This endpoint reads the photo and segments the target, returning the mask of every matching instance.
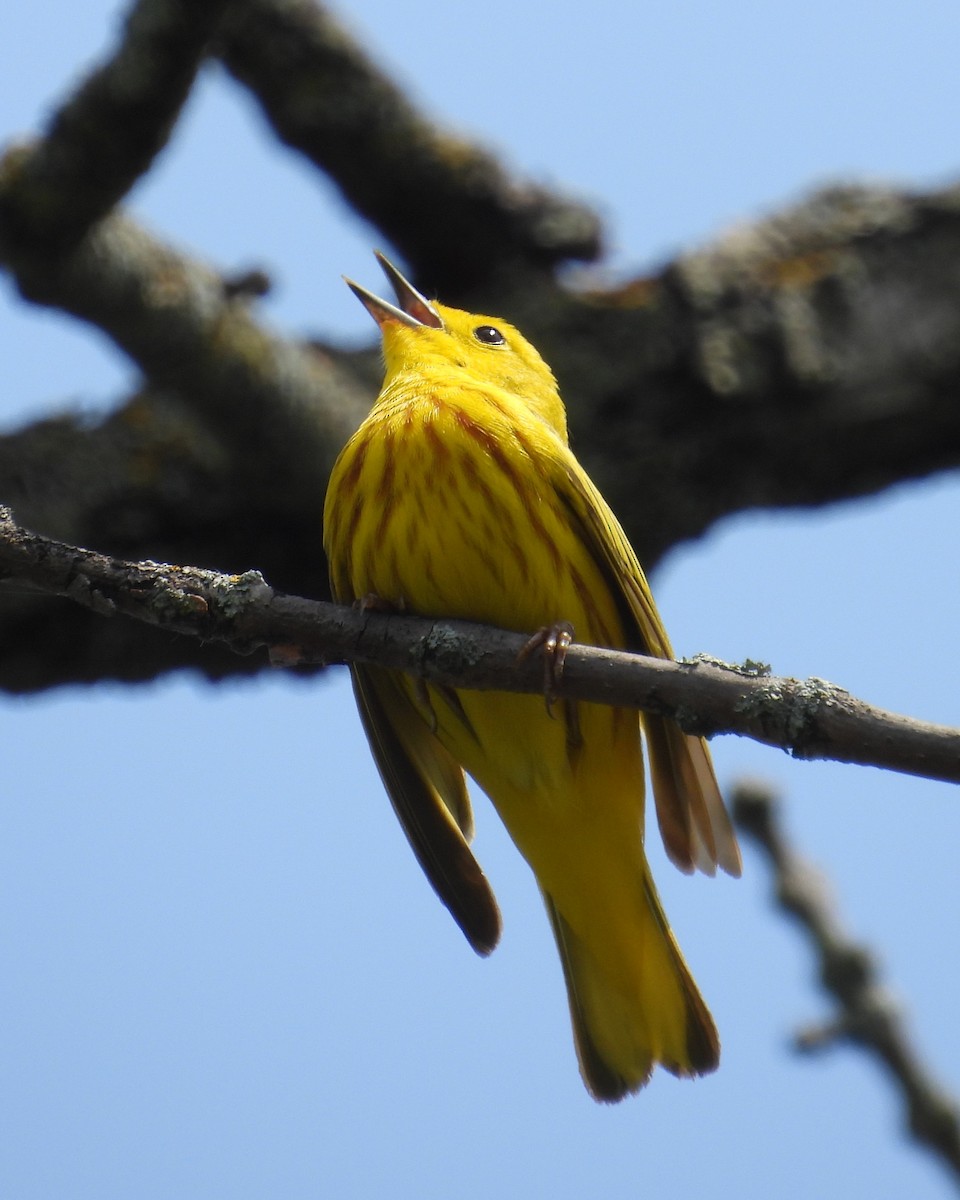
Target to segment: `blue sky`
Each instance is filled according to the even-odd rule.
[[[748,847],[743,881],[682,879],[651,849],[665,904],[721,1029],[725,1057],[719,1074],[691,1085],[660,1075],[643,1094],[613,1109],[592,1104],[578,1080],[558,963],[532,879],[481,797],[477,848],[505,912],[504,943],[487,962],[476,959],[423,880],[389,812],[342,674],[308,685],[279,675],[212,690],[187,675],[135,690],[104,687],[1,702],[7,786],[0,819],[0,1192],[16,1200],[266,1196],[545,1197],[661,1195],[937,1197],[949,1191],[943,1170],[902,1140],[899,1105],[876,1067],[847,1048],[808,1062],[786,1050],[790,1031],[825,1014],[805,945],[770,907],[767,871]],[[952,128],[960,105],[960,14],[953,3],[704,4],[557,6],[431,6],[353,0],[351,22],[427,108],[501,151],[520,173],[563,186],[597,203],[609,222],[612,269],[641,270],[832,180],[869,179],[930,187],[960,172]],[[822,676],[895,710],[960,725],[956,620],[960,486],[949,476],[816,513],[740,516],[671,555],[653,585],[678,652],[766,660],[780,673]],[[827,872],[851,932],[876,948],[917,1043],[945,1084],[960,1092],[955,850],[960,824],[953,788],[849,767],[806,764],[729,737],[714,744],[722,782],[753,774],[781,787],[796,844]],[[261,262],[278,283],[263,312],[279,329],[369,341],[369,323],[339,273],[376,285],[376,232],[344,217],[330,188],[292,154],[269,143],[254,103],[216,69],[206,72],[170,147],[130,204],[156,231],[227,269]],[[0,297],[0,420],[7,428],[64,404],[106,410],[135,379],[129,367],[97,333],[18,304],[7,285]],[[101,0],[41,0],[8,13],[0,55],[0,138],[30,133],[81,67],[108,44],[121,6]]]

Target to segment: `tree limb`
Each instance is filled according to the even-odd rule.
[[[283,339],[257,322],[244,301],[233,296],[218,273],[155,239],[117,211],[96,225],[74,250],[57,258],[18,253],[9,260],[19,289],[26,298],[67,312],[104,330],[155,385],[187,398],[194,409],[248,468],[248,486],[266,488],[273,499],[292,492],[296,503],[321,511],[323,482],[339,449],[369,404],[353,379],[330,358]]]
[[[44,538],[16,526],[9,509],[0,508],[0,573],[76,602],[105,617],[123,614],[176,633],[223,642],[241,655],[266,646],[283,658],[286,648],[295,647],[295,662],[365,662],[410,672],[429,682],[472,689],[539,693],[543,690],[542,664],[520,655],[530,632],[509,632],[461,621],[373,613],[276,593],[257,571],[229,576],[192,567],[127,562]],[[688,732],[701,734],[736,733],[782,748],[799,758],[835,760],[882,767],[934,779],[960,782],[960,731],[914,720],[870,706],[825,681],[772,678],[755,666],[737,668],[703,659],[679,663],[575,644],[569,652],[557,690],[559,696],[633,707],[673,718]]]
[[[331,176],[352,208],[372,223],[434,287],[447,294],[489,280],[491,273],[532,267],[549,278],[549,268],[570,259],[594,259],[600,254],[600,222],[589,209],[542,187],[514,179],[490,152],[441,128],[418,111],[400,88],[373,62],[323,7],[308,0],[248,0],[232,6],[221,25],[217,48],[227,68],[256,95],[277,136]]]
[[[839,1005],[838,1016],[821,1026],[798,1034],[794,1045],[806,1054],[829,1047],[841,1040],[860,1046],[883,1064],[900,1090],[906,1111],[908,1128],[915,1139],[932,1150],[960,1181],[960,1104],[933,1081],[912,1046],[900,1014],[883,984],[874,953],[848,936],[827,896],[820,874],[791,848],[782,829],[777,799],[760,785],[742,785],[735,790],[732,807],[737,827],[753,839],[768,858],[773,874],[778,905],[797,919],[809,936],[818,959],[820,983]]]
[[[30,148],[20,148],[6,168],[17,173],[16,187],[5,186],[0,194],[0,237],[31,246],[36,254],[69,249],[120,201],[166,143],[182,105],[187,98],[210,37],[226,5],[225,0],[138,0],[126,18],[120,45],[104,63],[93,71],[55,113],[43,139]]]

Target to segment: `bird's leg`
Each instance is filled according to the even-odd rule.
[[[518,659],[523,660],[536,650],[542,647],[544,655],[544,694],[548,715],[553,716],[552,708],[558,697],[558,692],[567,652],[573,641],[574,631],[572,624],[566,621],[559,621],[547,626],[543,627],[533,634],[519,652]]]

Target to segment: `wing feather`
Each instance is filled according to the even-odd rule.
[[[651,781],[661,834],[669,857],[683,872],[698,869],[712,875],[718,865],[730,875],[741,875],[741,857],[731,822],[724,804],[704,739],[686,734],[673,722],[645,712],[642,719],[650,762]],[[639,561],[617,519],[594,484],[571,456],[558,482],[558,492],[617,601],[629,649],[657,657],[673,659],[673,652]]]
[[[390,672],[356,664],[351,670],[358,707],[373,754],[394,809],[424,873],[474,949],[481,955],[489,954],[498,942],[501,928],[500,913],[492,890],[466,841],[472,834],[472,814],[463,771],[428,729]]]

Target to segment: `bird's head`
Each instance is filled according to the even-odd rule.
[[[390,304],[349,279],[345,280],[376,322],[381,331],[387,382],[401,374],[420,374],[427,383],[432,378],[455,380],[457,376],[481,385],[494,385],[521,399],[565,441],[567,436],[565,413],[553,373],[537,351],[513,325],[499,318],[469,313],[431,301],[422,296],[379,251],[375,254],[394,290],[398,304]]]

